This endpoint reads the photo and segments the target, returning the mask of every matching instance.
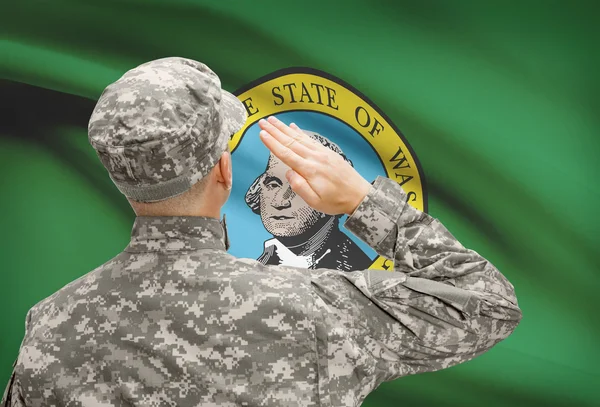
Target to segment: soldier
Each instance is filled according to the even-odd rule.
[[[136,214],[129,244],[120,254],[32,307],[27,314],[25,336],[2,402],[6,406],[356,406],[381,383],[408,375],[446,368],[477,357],[511,334],[522,317],[512,285],[488,260],[461,245],[438,220],[406,204],[406,194],[396,182],[380,176],[371,186],[338,154],[311,139],[295,126],[288,126],[273,118],[260,121],[262,142],[289,168],[286,175],[293,190],[315,210],[331,215],[349,214],[345,227],[394,263],[394,272],[376,270],[344,271],[267,265],[229,255],[226,225],[218,219],[232,187],[231,159],[226,147],[230,136],[241,128],[246,118],[242,104],[221,89],[219,79],[205,64],[182,58],[166,58],[139,65],[104,90],[89,122],[89,139],[118,189],[127,197]]]

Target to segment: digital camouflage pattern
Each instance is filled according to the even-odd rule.
[[[234,258],[225,251],[225,233],[218,219],[195,217],[137,217],[129,244],[122,253],[34,306],[27,314],[26,331],[11,380],[3,399],[3,405],[21,406],[356,406],[381,383],[406,375],[443,369],[474,358],[512,333],[522,316],[511,284],[493,265],[473,251],[463,247],[440,222],[405,203],[407,196],[396,182],[380,176],[345,226],[381,254],[394,260],[395,272],[374,270],[346,272],[326,269],[313,270],[263,265],[254,260]]]
[[[91,116],[88,128],[89,140],[116,186],[124,195],[137,201],[152,202],[169,198],[183,193],[212,169],[226,149],[230,137],[241,129],[246,120],[246,111],[242,103],[233,95],[223,90],[218,76],[204,64],[190,59],[171,57],[147,62],[127,72],[118,80],[106,88],[100,97]]]

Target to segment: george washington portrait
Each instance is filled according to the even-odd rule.
[[[313,209],[307,204],[292,189],[285,176],[289,167],[271,154],[268,160],[265,171],[255,179],[245,195],[245,202],[254,213],[260,216],[264,227],[273,237],[265,241],[263,252],[257,260],[264,264],[294,266],[308,268],[327,268],[348,271],[367,269],[372,263],[372,259],[340,229],[340,219],[342,215],[328,215]],[[351,160],[347,158],[338,146],[323,136],[314,132],[304,130],[305,133],[328,148],[339,154],[352,166]]]

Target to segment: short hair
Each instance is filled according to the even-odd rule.
[[[245,202],[254,213],[260,215],[260,194],[264,177],[266,172],[269,167],[269,163],[268,161],[264,172],[260,176],[256,178],[247,191],[245,195]],[[352,162],[343,152],[339,146],[320,134],[311,131],[303,130],[303,132],[313,139],[318,141],[326,147],[337,153],[352,166],[354,166]],[[271,156],[270,154],[269,160],[270,162]]]

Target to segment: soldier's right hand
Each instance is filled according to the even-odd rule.
[[[274,155],[291,168],[285,175],[292,189],[296,193],[309,205],[316,210],[330,215],[345,214],[351,215],[369,191],[371,184],[367,181],[347,162],[340,155],[311,138],[295,125],[288,126],[274,117],[269,117],[267,121],[263,119],[259,121],[261,140]]]

